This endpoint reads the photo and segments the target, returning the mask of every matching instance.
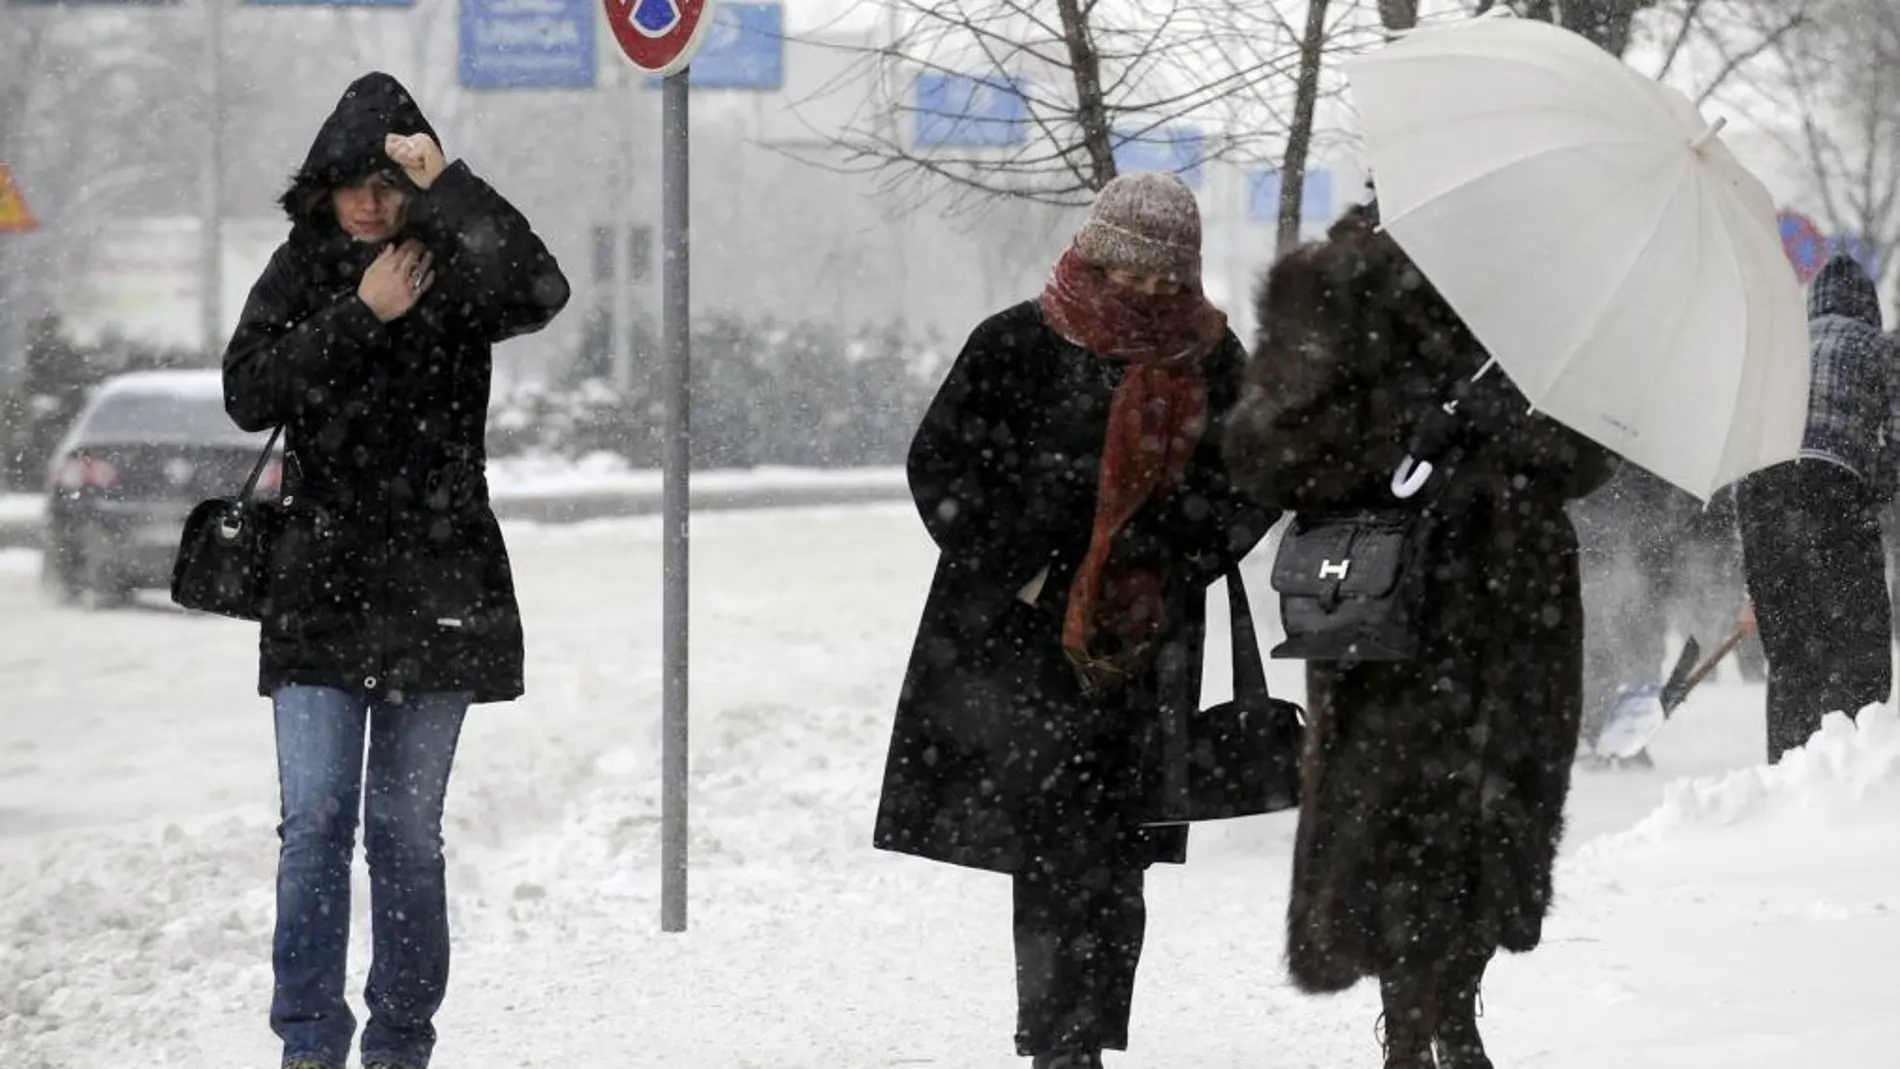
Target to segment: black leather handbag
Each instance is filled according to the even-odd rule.
[[[1274,658],[1328,661],[1402,661],[1417,657],[1422,640],[1422,621],[1431,571],[1434,516],[1426,509],[1389,508],[1296,515],[1281,542],[1271,573],[1271,585],[1279,595],[1286,640],[1271,651]]]
[[[1265,814],[1299,806],[1301,753],[1304,741],[1304,714],[1298,705],[1271,696],[1249,602],[1237,567],[1226,572],[1233,648],[1234,699],[1187,715],[1185,724],[1168,722],[1199,703],[1163,710],[1158,823],[1196,822]]]
[[[1273,658],[1349,662],[1406,661],[1420,655],[1440,517],[1432,505],[1454,474],[1465,451],[1459,439],[1467,428],[1460,404],[1473,388],[1467,382],[1456,387],[1452,400],[1425,409],[1408,442],[1408,454],[1392,476],[1391,490],[1396,504],[1381,507],[1320,510],[1295,515],[1278,548],[1270,583],[1279,596],[1286,639],[1272,651]],[[1435,481],[1437,490],[1421,499],[1415,496]]]
[[[271,436],[236,498],[212,498],[197,505],[187,517],[173,569],[170,599],[183,608],[251,621],[260,620],[267,591],[273,544],[281,524],[282,508],[276,500],[257,500],[256,488],[281,433],[281,426]]]

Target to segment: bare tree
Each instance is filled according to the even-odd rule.
[[[878,87],[862,122],[838,137],[853,168],[880,171],[894,183],[939,183],[957,191],[960,204],[983,203],[1001,195],[1063,206],[1084,203],[1117,173],[1117,151],[1134,146],[1164,153],[1183,125],[1205,131],[1196,144],[1181,144],[1179,167],[1184,170],[1210,160],[1277,157],[1288,131],[1286,90],[1294,83],[1302,54],[1300,36],[1273,3],[1236,4],[1223,0],[1058,0],[1051,6],[1027,0],[894,0],[885,43],[865,49],[866,81]],[[935,77],[989,99],[1021,102],[986,115],[958,100],[930,102],[918,97],[918,83]]]
[[[1781,67],[1773,87],[1780,99],[1793,103],[1794,129],[1781,134],[1783,143],[1808,171],[1827,229],[1860,241],[1883,278],[1891,273],[1891,260],[1900,247],[1900,117],[1893,105],[1900,83],[1900,4],[1897,0],[1832,0],[1814,12],[1810,31],[1780,40],[1774,50]]]
[[[1415,28],[1423,13],[1483,15],[1497,9],[1506,9],[1520,16],[1554,23],[1582,35],[1614,55],[1624,58],[1638,43],[1657,43],[1662,59],[1654,75],[1660,79],[1673,73],[1679,59],[1690,52],[1705,51],[1715,54],[1721,62],[1694,87],[1700,103],[1710,98],[1731,78],[1766,55],[1777,41],[1802,27],[1813,0],[1469,0],[1423,6],[1420,0],[1377,0],[1381,23],[1390,34]]]
[[[1275,247],[1276,255],[1283,255],[1298,243],[1303,210],[1305,169],[1313,132],[1324,54],[1328,0],[1309,0],[1306,26],[1301,41],[1293,120],[1281,166],[1281,179]]]

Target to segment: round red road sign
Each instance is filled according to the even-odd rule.
[[[1783,209],[1777,216],[1778,227],[1785,254],[1804,284],[1816,275],[1829,256],[1829,241],[1815,222],[1807,216],[1791,209]]]
[[[658,75],[674,74],[689,64],[713,25],[714,0],[602,0],[607,22],[622,52],[639,69]]]

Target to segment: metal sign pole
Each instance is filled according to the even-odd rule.
[[[688,522],[690,437],[689,160],[688,113],[690,67],[664,78],[662,113],[663,299],[665,430],[663,512],[664,530],[662,800],[662,931],[684,932],[687,918],[687,894],[689,538]]]
[[[228,0],[204,0],[204,60],[208,106],[205,112],[207,127],[202,192],[200,248],[202,352],[215,359],[221,352],[223,319],[222,220],[224,154],[223,147],[225,108],[222,62],[222,34],[223,9]]]

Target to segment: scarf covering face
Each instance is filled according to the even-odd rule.
[[[1157,566],[1117,566],[1112,559],[1117,536],[1149,498],[1178,484],[1206,429],[1207,387],[1202,363],[1225,336],[1226,318],[1193,286],[1171,295],[1148,295],[1118,285],[1071,249],[1061,257],[1039,301],[1046,320],[1058,334],[1097,357],[1127,365],[1111,400],[1100,467],[1097,503],[1088,550],[1071,585],[1061,641],[1090,694],[1100,694],[1132,676],[1144,662],[1151,643],[1165,627],[1165,576]]]

